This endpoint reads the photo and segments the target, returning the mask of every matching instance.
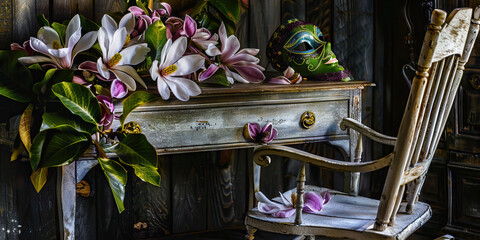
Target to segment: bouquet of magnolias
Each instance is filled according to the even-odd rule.
[[[76,14],[68,23],[50,22],[42,16],[38,18],[41,26],[36,37],[32,37],[22,45],[15,43],[11,45],[12,51],[0,51],[0,101],[16,104],[12,112],[21,113],[18,135],[13,146],[12,161],[27,152],[33,171],[30,179],[39,192],[47,180],[48,168],[70,164],[94,146],[98,163],[105,174],[120,212],[124,210],[123,202],[127,177],[125,165],[132,167],[136,176],[145,181],[158,186],[161,178],[157,170],[157,152],[134,123],[125,123],[128,114],[140,105],[161,98],[167,100],[172,96],[186,102],[190,97],[201,94],[199,83],[230,85],[237,81],[243,83],[255,83],[263,81],[265,77],[257,57],[258,49],[242,49],[236,36],[227,33],[233,33],[241,8],[238,0],[201,0],[190,13],[181,17],[173,16],[170,4],[162,3],[161,8],[153,10],[138,0],[123,13],[104,15],[99,24]],[[137,90],[147,88],[148,82],[156,82],[157,94]],[[114,115],[116,101],[122,101],[123,111],[121,115]],[[117,129],[110,129],[114,120],[119,120],[121,127]],[[11,116],[12,109],[6,109],[7,114],[2,121]],[[213,7],[216,11],[215,16],[207,11]]]

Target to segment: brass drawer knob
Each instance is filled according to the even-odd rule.
[[[304,128],[308,129],[312,127],[315,123],[315,116],[313,112],[307,111],[303,113],[301,117],[301,124]]]

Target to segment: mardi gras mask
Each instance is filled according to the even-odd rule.
[[[312,24],[308,24],[297,19],[293,19],[278,27],[271,37],[267,47],[267,58],[275,69],[282,72],[289,66],[293,68],[298,73],[305,77],[316,80],[325,80],[329,81],[340,80],[345,81],[352,80],[351,74],[340,65],[339,65],[335,55],[331,49],[331,44],[325,41],[322,33],[319,28]]]

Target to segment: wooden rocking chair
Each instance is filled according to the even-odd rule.
[[[431,209],[429,205],[418,201],[418,197],[451,108],[467,61],[477,36],[480,22],[480,7],[477,7],[472,15],[472,8],[455,9],[447,18],[446,12],[437,9],[433,11],[430,25],[426,33],[418,63],[416,75],[413,80],[411,90],[400,127],[397,138],[390,137],[380,134],[352,119],[344,119],[340,125],[342,129],[348,128],[352,131],[357,131],[373,140],[394,146],[394,151],[381,159],[367,162],[347,162],[330,159],[285,146],[277,145],[267,145],[256,148],[254,152],[254,160],[258,165],[265,166],[270,162],[269,155],[277,155],[302,161],[297,180],[297,188],[292,190],[297,193],[296,214],[289,218],[277,218],[261,213],[256,207],[248,212],[245,221],[248,233],[247,238],[253,240],[256,229],[272,232],[305,236],[309,239],[314,239],[317,235],[336,238],[371,239],[405,239],[423,225],[431,216]],[[332,197],[330,201],[319,214],[302,213],[304,191],[322,192],[324,189],[312,186],[305,186],[305,162],[332,170],[346,172],[369,172],[385,167],[389,168],[380,201],[330,190]],[[406,202],[402,201],[407,186]]]

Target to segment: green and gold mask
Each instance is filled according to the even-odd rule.
[[[296,72],[309,79],[331,81],[338,80],[347,81],[352,80],[351,74],[340,65],[339,65],[335,55],[331,49],[331,43],[325,41],[322,33],[319,28],[312,24],[308,24],[297,19],[287,20],[287,22],[276,29],[269,41],[267,47],[267,58],[275,69],[282,72],[289,66],[293,68]]]

